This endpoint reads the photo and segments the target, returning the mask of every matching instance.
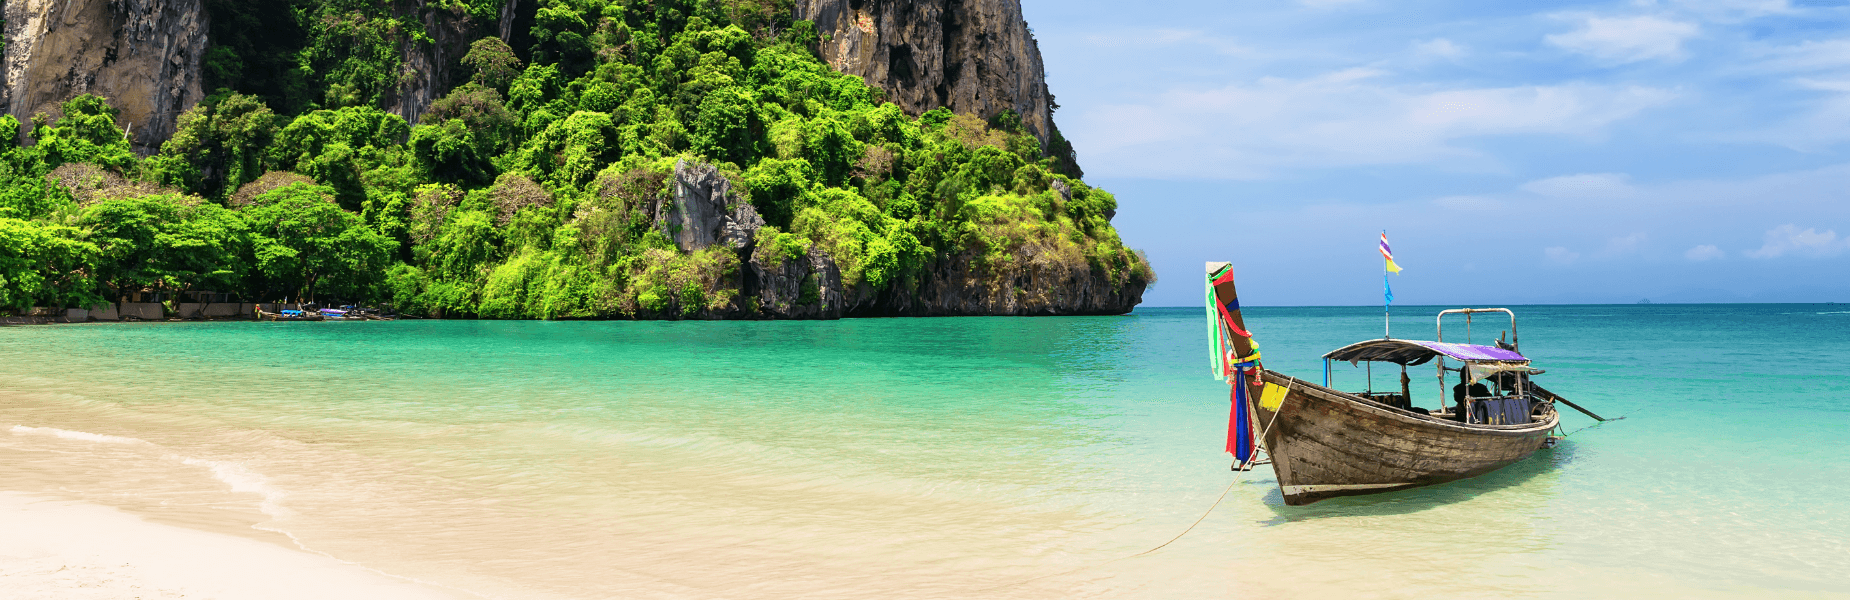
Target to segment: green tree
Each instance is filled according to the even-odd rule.
[[[358,208],[367,196],[362,174],[388,164],[401,154],[410,128],[403,118],[369,107],[349,107],[336,110],[319,110],[297,117],[277,134],[275,143],[269,150],[269,164],[273,169],[289,170],[306,175],[333,189],[336,197],[344,206]]]
[[[473,43],[470,50],[461,60],[462,64],[474,70],[472,83],[492,89],[505,89],[522,71],[522,62],[510,47],[498,37],[485,37]]]
[[[196,289],[241,290],[249,270],[249,231],[241,216],[225,207],[175,195],[104,200],[85,209],[79,222],[100,252],[95,266],[99,281],[118,293],[144,289],[180,291]]]
[[[334,191],[325,187],[296,184],[263,194],[256,205],[244,211],[249,223],[256,269],[262,280],[259,290],[273,296],[287,296],[312,301],[329,298],[358,300],[374,297],[389,265],[394,243],[367,226],[359,216],[343,210],[328,199]]]
[[[240,186],[255,180],[263,173],[264,152],[273,142],[278,129],[278,117],[257,97],[235,94],[226,97],[209,99],[180,115],[175,135],[163,144],[160,155],[153,159],[150,167],[159,182],[180,187],[205,197],[223,200]]]
[[[83,232],[75,228],[0,217],[0,309],[23,309],[35,306],[68,307],[89,307],[101,302],[93,276],[99,251],[95,245],[82,240]]]
[[[325,84],[327,92],[324,96],[329,108],[361,106],[379,107],[401,84],[401,47],[414,41],[428,42],[429,38],[415,20],[393,16],[391,4],[374,0],[320,0],[315,2],[304,2],[299,18],[309,39],[298,54],[296,69],[303,80]]]
[[[128,134],[116,125],[115,118],[120,112],[101,97],[85,93],[61,104],[62,117],[49,124],[46,116],[41,114],[34,117],[32,135],[41,154],[46,170],[61,164],[79,162],[92,164],[117,170],[125,170],[135,165],[137,159],[131,150]]]

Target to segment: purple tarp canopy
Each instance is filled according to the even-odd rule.
[[[1496,347],[1468,344],[1462,344],[1425,341],[1415,341],[1415,343],[1453,358],[1468,361],[1519,361],[1526,362],[1529,360],[1517,352]]]
[[[1406,365],[1423,364],[1440,355],[1471,362],[1491,361],[1528,363],[1528,359],[1515,351],[1489,346],[1414,340],[1378,339],[1349,345],[1326,354],[1323,358],[1348,362],[1365,361],[1383,361]]]

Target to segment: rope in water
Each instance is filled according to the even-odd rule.
[[[1120,561],[1152,554],[1182,538],[1189,533],[1212,513],[1239,482],[1242,474],[1251,470],[1252,463],[1248,462],[1244,468],[1236,471],[1233,479],[1207,510],[1184,530],[1172,538],[1148,550],[1135,554],[1119,557],[1096,564],[1084,566],[1067,571],[1040,576],[1018,582],[975,591],[985,592],[1020,586],[1043,579],[1067,575],[1101,567]],[[1271,419],[1262,430],[1259,440],[1264,440],[1281,411],[1274,412]]]
[[[1139,557],[1153,553],[1167,546],[1180,539],[1191,531],[1217,508],[1231,490],[1240,480],[1240,475],[1251,470],[1250,462],[1244,469],[1235,472],[1234,478],[1220,496],[1194,523],[1171,539],[1155,547],[1127,558]],[[1259,439],[1263,441],[1282,410],[1282,404],[1279,411],[1275,411],[1271,419],[1262,430]]]
[[[1561,434],[1565,438],[1586,430],[1598,427],[1606,424],[1625,419],[1630,416],[1651,408],[1651,403],[1631,411],[1620,416],[1586,425],[1569,432]]]

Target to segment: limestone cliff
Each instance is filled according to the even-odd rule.
[[[107,97],[121,112],[118,121],[127,127],[137,152],[150,153],[172,135],[177,116],[203,98],[201,62],[207,41],[207,16],[201,0],[8,0],[5,7],[6,35],[3,96],[4,110],[26,124],[37,113],[56,115],[59,105],[75,95],[90,93]]]
[[[863,284],[845,287],[836,261],[825,251],[811,246],[802,256],[787,259],[758,249],[757,233],[765,224],[752,207],[714,167],[684,162],[676,164],[672,186],[652,208],[654,224],[684,252],[695,252],[722,245],[737,253],[731,271],[708,282],[707,297],[732,299],[689,312],[672,303],[666,310],[637,313],[638,318],[755,319],[826,319],[887,316],[1110,315],[1127,313],[1139,303],[1147,282],[1140,280],[1113,282],[1101,271],[1040,255],[1032,248],[1021,248],[1009,266],[979,265],[971,252],[939,255],[918,280],[898,281],[879,289]]]
[[[1040,52],[1024,18],[1019,0],[797,0],[795,18],[813,21],[825,37],[820,46],[821,56],[839,71],[861,76],[867,82],[886,91],[889,99],[914,115],[942,106],[959,113],[973,113],[988,119],[1008,108],[1020,113],[1025,128],[1047,145],[1053,138],[1052,106]]]
[[[416,18],[432,41],[408,40],[402,43],[400,53],[402,78],[396,92],[388,98],[385,110],[401,116],[414,126],[435,101],[469,80],[469,73],[460,63],[473,42],[485,36],[498,35],[505,40],[511,35],[515,8],[522,4],[517,0],[505,0],[501,19],[494,23],[475,22],[466,15],[460,7],[447,7],[427,2],[401,3],[394,5],[396,12]]]

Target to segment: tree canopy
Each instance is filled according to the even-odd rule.
[[[1102,273],[1115,282],[1152,280],[1146,260],[1124,247],[1108,220],[1117,208],[1113,195],[1080,182],[1068,161],[1023,130],[1018,114],[958,115],[944,108],[909,116],[860,79],[834,71],[817,55],[815,26],[792,18],[784,0],[543,0],[521,4],[523,29],[506,41],[495,35],[502,8],[500,0],[445,0],[421,8],[456,11],[484,34],[453,66],[471,77],[432,103],[415,124],[387,111],[404,74],[400,48],[432,42],[415,14],[366,0],[212,0],[213,42],[206,59],[213,96],[179,116],[175,134],[153,157],[134,156],[106,98],[83,95],[64,104],[61,117],[37,117],[21,137],[21,123],[0,116],[0,296],[0,307],[79,305],[133,290],[216,290],[264,300],[317,297],[394,303],[409,310],[514,318],[624,316],[658,306],[714,303],[712,283],[739,268],[738,255],[681,251],[646,218],[646,202],[661,197],[677,159],[715,164],[767,221],[760,246],[793,257],[818,247],[836,260],[847,285],[910,286],[941,256],[968,255],[980,266],[1002,269],[1028,251]],[[61,176],[52,173],[65,164],[90,165]]]

